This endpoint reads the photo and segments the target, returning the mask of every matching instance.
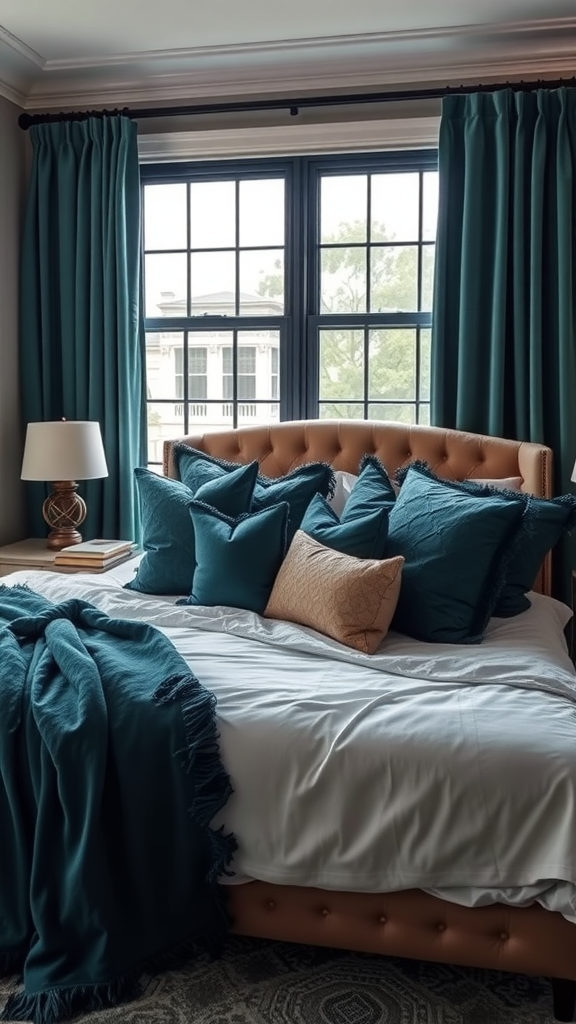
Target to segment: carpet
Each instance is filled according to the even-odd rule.
[[[548,980],[500,972],[425,963],[322,948],[229,937],[222,958],[215,961],[203,956],[182,969],[143,979],[144,994],[134,1002],[74,1019],[89,1024],[552,1024],[552,993]],[[15,984],[3,978],[0,982],[0,1007]]]

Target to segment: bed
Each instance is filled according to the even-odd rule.
[[[231,888],[231,909],[239,934],[337,946],[372,952],[546,975],[576,982],[576,930],[564,917],[535,906],[520,908],[497,905],[469,909],[414,890],[375,895],[278,886],[257,882]],[[251,428],[185,437],[186,444],[233,462],[248,462],[257,458],[263,473],[274,478],[304,462],[329,460],[336,469],[356,474],[363,453],[377,454],[390,474],[413,459],[423,459],[440,475],[458,479],[523,477],[523,489],[546,498],[552,494],[552,454],[543,446],[422,426],[406,427],[396,424],[312,421],[281,424],[270,428]],[[554,984],[554,1010],[558,1019],[571,1019],[576,985]],[[550,556],[545,561],[534,588],[545,595],[551,593]],[[164,473],[175,476],[172,444],[164,446]]]
[[[235,863],[236,876],[222,880],[234,930],[237,934],[549,976],[552,980],[555,1018],[572,1020],[576,990],[576,883],[565,867],[533,888],[508,886],[509,878],[490,879],[490,864],[479,869],[480,886],[471,886],[466,867],[471,852],[455,838],[448,840],[441,884],[421,867],[426,884],[411,884],[408,874],[396,874],[389,890],[370,880],[390,870],[362,833],[367,821],[349,822],[347,843],[329,832],[302,852],[301,864],[292,849],[285,853],[289,870],[277,871],[265,860],[275,855],[253,807],[239,801],[253,786],[252,805],[267,801],[272,833],[281,833],[283,824],[297,836],[302,822],[319,821],[319,804],[330,805],[330,792],[320,786],[317,804],[291,815],[290,784],[303,793],[317,767],[297,765],[263,711],[250,717],[250,744],[264,744],[242,778],[240,717],[234,719],[234,708],[241,706],[235,679],[216,696],[223,715],[221,724],[222,750],[237,793],[218,818],[251,848],[244,862]],[[505,714],[499,714],[499,771],[505,770],[501,738],[509,732],[510,764],[521,772],[529,760],[520,733],[541,712],[541,721],[560,731],[567,750],[576,720],[576,681],[564,634],[570,611],[550,597],[550,555],[546,556],[534,582],[531,609],[515,619],[491,621],[485,644],[468,648],[467,663],[446,650],[427,676],[428,644],[415,651],[410,641],[391,633],[385,655],[361,656],[319,639],[312,631],[225,608],[218,622],[203,608],[185,608],[132,593],[129,616],[153,622],[173,639],[210,689],[210,658],[213,651],[239,667],[247,687],[252,674],[264,684],[266,658],[281,686],[285,684],[278,648],[289,645],[292,666],[301,682],[292,710],[330,717],[328,706],[343,694],[352,670],[363,715],[391,673],[402,680],[401,699],[415,710],[414,722],[431,712],[420,692],[438,687],[437,711],[443,712],[443,701],[460,701],[462,692],[473,692],[474,723],[489,713],[489,689],[467,687],[467,680],[474,681],[480,656],[491,664],[488,681],[502,697]],[[391,475],[414,459],[427,463],[439,477],[457,480],[520,478],[523,492],[550,498],[552,482],[552,455],[545,446],[428,427],[358,421],[303,421],[188,436],[178,442],[232,463],[248,464],[256,460],[266,477],[279,478],[303,463],[328,462],[337,470],[357,475],[363,455],[375,454]],[[53,598],[82,593],[113,615],[123,610],[122,569],[96,579],[15,573],[13,580],[25,578]],[[561,822],[576,775],[566,770],[555,800],[557,820]],[[503,652],[511,646],[517,655],[517,674],[503,691]],[[319,705],[313,693],[318,681],[305,675],[310,664],[323,670],[327,696]],[[173,442],[165,442],[164,474],[177,478]],[[273,785],[286,788],[278,818],[271,803]],[[261,709],[278,708],[279,694],[262,690]],[[346,886],[346,866],[365,857],[362,873],[352,872],[354,885]],[[448,794],[461,808],[466,804],[465,781]],[[508,843],[521,858],[523,824]],[[323,869],[315,873],[309,865],[324,843]],[[342,843],[336,867],[327,845]],[[543,835],[542,817],[524,835]],[[348,759],[336,763],[340,778],[346,778]],[[350,727],[350,719],[335,724],[336,733]],[[564,860],[570,860],[570,819]],[[189,624],[196,625],[198,641],[191,642]],[[273,766],[278,749],[288,760]],[[429,808],[431,830],[439,816]],[[260,767],[269,758],[269,780]],[[506,802],[493,813],[507,816]],[[450,861],[460,866],[450,880]],[[290,879],[303,876],[305,884],[290,884]],[[471,735],[467,724],[461,735]],[[519,783],[518,802],[524,797]]]

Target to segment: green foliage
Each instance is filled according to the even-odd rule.
[[[279,258],[274,261],[274,269],[279,272],[273,274],[265,275],[258,285],[257,293],[264,297],[274,298],[283,297],[284,293],[284,280],[283,263]]]
[[[367,398],[376,402],[383,399],[399,404],[382,406],[372,405],[369,411],[370,418],[400,419],[405,422],[413,422],[414,409],[402,402],[414,402],[416,395],[416,329],[391,327],[366,331],[355,329],[322,330],[320,334],[320,390],[321,412],[324,417],[360,418],[363,414],[362,400],[364,396],[366,356],[368,361]],[[336,235],[324,239],[321,255],[321,311],[327,313],[348,313],[414,311],[417,306],[417,246],[370,245],[369,256],[370,301],[367,309],[367,250],[364,222],[341,223]],[[283,276],[279,273],[264,277],[259,286],[259,294],[275,298],[283,294]],[[422,333],[421,389],[427,398],[429,371],[429,331]],[[423,261],[422,296],[430,297],[432,289],[433,260],[426,257]],[[383,223],[374,227],[373,237],[393,243]]]

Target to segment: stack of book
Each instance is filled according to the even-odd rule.
[[[130,541],[103,539],[97,539],[65,547],[55,555],[54,565],[64,567],[88,570],[94,572],[102,572],[130,558],[134,553],[134,544]]]

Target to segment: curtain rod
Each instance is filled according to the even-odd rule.
[[[529,92],[541,88],[553,89],[576,85],[576,76],[569,79],[523,81],[471,86],[451,86],[414,90],[406,90],[337,95],[311,96],[296,98],[269,99],[134,109],[128,107],[80,112],[67,112],[31,114],[24,112],[18,118],[19,127],[24,131],[36,124],[85,120],[90,117],[102,117],[121,114],[136,119],[235,113],[275,110],[288,110],[291,116],[297,116],[301,109],[321,107],[433,99],[438,99],[448,95],[498,91],[506,89]]]

